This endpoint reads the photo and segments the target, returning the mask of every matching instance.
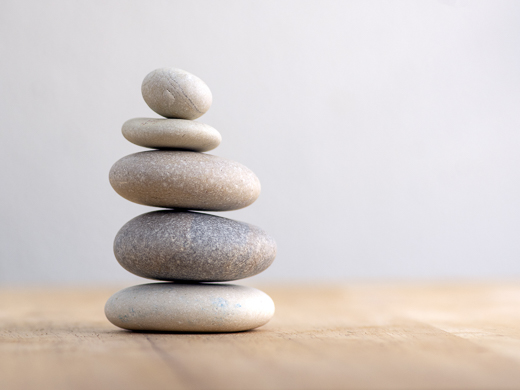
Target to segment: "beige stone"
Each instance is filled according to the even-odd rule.
[[[228,284],[189,284],[167,283],[154,283],[130,287],[116,293],[110,297],[105,306],[105,314],[109,321],[119,327],[130,330],[147,331],[188,332],[232,332],[243,331],[256,328],[265,324],[271,319],[274,314],[275,308],[272,299],[266,294],[256,289],[244,286]]]
[[[212,95],[208,86],[199,78],[192,74],[180,69],[170,68],[161,68],[153,71],[148,74],[143,81],[142,86],[142,94],[145,101],[151,109],[160,115],[169,118],[195,119],[201,116],[208,111],[212,103]]]
[[[122,135],[129,141],[137,145],[150,148],[165,149],[182,149],[203,152],[211,150],[217,147],[221,141],[221,136],[219,132],[209,125],[191,120],[177,119],[149,118],[134,118],[125,122],[122,127]]]
[[[115,191],[126,199],[136,203],[150,206],[172,208],[211,211],[223,211],[239,209],[252,204],[258,197],[261,189],[259,180],[253,172],[243,165],[227,159],[208,154],[186,151],[167,151],[157,150],[137,153],[126,156],[115,163],[111,169],[109,176],[110,182]]]

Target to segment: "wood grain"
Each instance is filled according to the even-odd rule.
[[[380,284],[368,285],[263,287],[277,304],[277,314],[269,324],[257,330],[232,334],[181,334],[135,333],[117,329],[104,318],[103,307],[109,296],[119,289],[25,289],[0,291],[0,389],[8,389],[349,389],[520,389],[520,283],[441,284]]]

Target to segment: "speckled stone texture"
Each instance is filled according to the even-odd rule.
[[[162,151],[158,150],[136,153],[124,157],[115,163],[111,169],[109,176],[110,182],[115,191],[126,199],[139,204],[158,207],[174,208],[209,211],[223,211],[239,209],[252,204],[258,197],[261,189],[259,180],[253,172],[243,165],[236,162],[208,154],[186,151]]]
[[[265,231],[255,226],[242,222],[207,214],[166,210],[162,210],[143,214],[131,220],[120,229],[114,241],[114,253],[121,266],[130,272],[142,277],[159,280],[210,281],[214,282],[235,280],[249,277],[262,272],[272,264],[276,255],[276,242]]]
[[[169,118],[195,119],[201,116],[210,109],[212,101],[212,95],[208,86],[199,78],[181,69],[169,68],[161,68],[153,71],[148,74],[143,81],[142,86],[142,94],[145,101],[151,109],[160,115]]]
[[[275,308],[272,299],[265,293],[250,287],[228,284],[196,284],[155,283],[129,287],[114,294],[107,302],[105,308],[105,313],[109,321],[119,327],[130,330],[145,331],[190,332],[233,332],[249,330],[264,325],[272,318]]]
[[[122,135],[129,141],[137,145],[150,148],[165,149],[183,149],[201,152],[209,151],[217,147],[220,143],[222,138],[219,132],[212,127],[206,124],[194,121],[181,119],[174,119],[134,118],[125,122],[122,127]]]

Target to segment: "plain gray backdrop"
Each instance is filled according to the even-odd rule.
[[[108,184],[109,167],[122,156],[144,150],[126,141],[121,134],[121,124],[132,117],[157,117],[142,100],[140,88],[143,77],[154,68],[170,66],[186,70],[202,78],[213,91],[213,106],[199,121],[212,125],[223,135],[222,145],[210,153],[239,161],[253,170],[262,182],[262,196],[248,209],[218,214],[261,226],[276,238],[280,252],[271,268],[254,279],[260,282],[374,279],[496,278],[520,276],[520,108],[520,1],[154,1],[75,1],[3,0],[0,16],[0,284],[105,283],[139,280],[121,268],[112,254],[112,241],[119,228],[130,219],[153,208],[133,204],[118,196]]]

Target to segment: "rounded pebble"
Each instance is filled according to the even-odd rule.
[[[211,211],[223,211],[239,209],[252,204],[258,197],[261,189],[259,180],[253,172],[243,165],[236,162],[212,155],[187,151],[162,151],[156,150],[137,153],[126,156],[115,163],[110,170],[109,179],[112,186],[117,193],[126,199],[139,204],[158,207]]]
[[[131,220],[120,229],[114,241],[114,253],[121,266],[133,274],[150,279],[173,281],[177,280],[215,282],[236,280],[249,277],[261,273],[271,265],[276,255],[276,242],[265,231],[253,225],[208,214],[167,210],[162,210],[143,214]]]
[[[212,103],[212,95],[208,86],[199,78],[192,74],[180,69],[170,68],[161,68],[153,71],[148,74],[143,81],[142,86],[142,94],[145,101],[151,109],[160,115],[169,118],[195,119],[201,116],[208,111]]]
[[[190,332],[235,332],[253,329],[266,324],[274,314],[275,308],[272,299],[266,294],[256,289],[244,286],[228,284],[196,284],[154,283],[130,287],[120,291],[111,296],[105,306],[105,314],[109,321],[120,328],[139,331]]]
[[[194,121],[181,119],[170,119],[134,118],[125,122],[122,127],[122,135],[129,141],[137,145],[150,148],[165,149],[183,149],[201,152],[209,151],[217,147],[221,141],[221,136],[219,132],[212,127],[206,124]]]

